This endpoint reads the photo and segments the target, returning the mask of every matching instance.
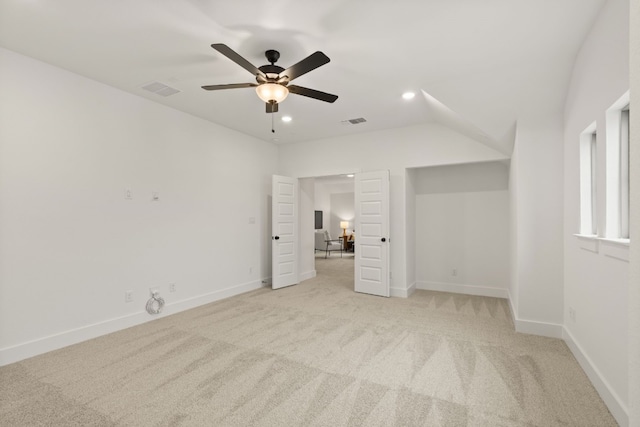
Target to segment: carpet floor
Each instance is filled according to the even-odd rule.
[[[274,291],[265,288],[207,305],[0,368],[0,425],[5,426],[594,426],[616,426],[616,422],[562,340],[515,333],[507,300],[418,290],[409,299],[385,298],[353,293],[353,257],[316,258],[317,277],[299,285]]]

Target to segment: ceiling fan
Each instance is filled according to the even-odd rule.
[[[258,95],[266,104],[266,113],[273,113],[278,112],[278,104],[284,100],[289,93],[300,95],[331,103],[337,100],[339,96],[295,85],[288,85],[291,81],[331,61],[324,53],[317,51],[299,62],[286,69],[275,64],[281,55],[277,50],[268,50],[264,53],[269,64],[256,67],[225,44],[212,44],[211,47],[219,52],[254,75],[257,83],[245,83],[201,86],[206,90],[216,90],[242,88],[255,87]]]

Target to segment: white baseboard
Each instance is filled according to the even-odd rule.
[[[517,319],[516,311],[512,301],[512,299],[510,291],[508,291],[508,302],[511,314],[512,321],[514,325],[516,325]]]
[[[393,297],[408,298],[414,291],[415,293],[415,283],[411,285],[410,284],[409,289],[400,288],[396,287],[390,287],[390,296]]]
[[[166,304],[161,314],[153,316],[144,311],[134,313],[55,334],[13,346],[0,349],[0,367],[41,354],[134,326],[206,304],[258,289],[266,285],[258,281],[254,281],[179,301]]]
[[[563,325],[559,324],[530,320],[520,319],[518,313],[513,304],[510,293],[507,290],[507,297],[512,317],[516,332],[561,339],[563,336]]]
[[[629,421],[627,408],[616,393],[612,389],[568,330],[563,325],[532,321],[519,319],[510,295],[508,299],[516,331],[518,332],[563,339],[597,391],[620,426],[625,427],[629,426]]]
[[[569,331],[563,327],[563,332],[562,337],[578,362],[605,403],[612,414],[620,426],[625,427],[629,425],[629,419],[627,407],[603,377],[600,372],[585,353]]]
[[[463,294],[481,296],[501,298],[508,298],[508,291],[507,289],[458,284],[441,282],[425,281],[418,281],[416,284],[416,288],[420,290],[428,290]]]
[[[299,277],[299,281],[302,282],[306,280],[311,279],[316,277],[316,270],[312,270],[301,274]]]
[[[514,315],[515,319],[514,323],[516,332],[561,339],[563,326],[559,324],[528,320],[519,319]]]
[[[407,296],[409,297],[415,292],[417,288],[416,286],[416,282],[414,282],[408,287],[407,292]]]

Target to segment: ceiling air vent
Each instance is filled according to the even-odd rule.
[[[345,124],[350,124],[354,125],[366,122],[366,119],[365,119],[361,117],[361,118],[352,119],[343,121],[342,123]]]
[[[167,97],[181,92],[180,90],[170,87],[162,83],[158,82],[153,82],[141,87],[144,88],[143,89],[164,97]]]

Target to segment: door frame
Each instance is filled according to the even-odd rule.
[[[300,179],[309,179],[313,178],[314,180],[319,178],[338,177],[344,176],[352,174],[354,175],[362,172],[360,168],[355,170],[351,170],[345,171],[338,173],[330,173],[319,175],[307,176],[303,176],[297,178]],[[308,277],[303,278],[304,276],[304,272],[301,272],[301,280],[305,280],[309,278],[315,277],[315,250],[313,251],[314,259],[314,266],[313,275]],[[355,213],[355,184],[354,185],[354,215]],[[355,290],[355,268],[353,273],[354,285],[354,292]],[[302,237],[303,231],[301,230],[299,238],[300,240]],[[354,183],[355,182],[354,178],[348,178]],[[316,195],[314,191],[314,203],[315,201]],[[300,249],[303,244],[299,244]],[[355,216],[354,218],[354,226],[355,224]]]

